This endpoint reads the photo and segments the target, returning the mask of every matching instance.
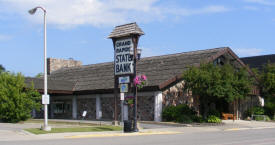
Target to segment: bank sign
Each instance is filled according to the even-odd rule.
[[[130,52],[131,49],[133,52],[133,43],[131,38],[126,38],[128,39],[117,40],[115,43],[115,75],[132,74],[133,72],[133,57],[131,57]]]

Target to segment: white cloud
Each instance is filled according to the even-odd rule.
[[[202,8],[194,9],[188,9],[180,8],[176,8],[170,9],[172,8],[167,8],[165,11],[168,13],[176,15],[188,16],[195,15],[204,14],[213,13],[217,13],[226,12],[230,10],[224,6],[218,5],[210,5],[212,6],[207,6]]]
[[[234,49],[234,50],[238,56],[243,57],[250,56],[254,56],[261,55],[263,51],[263,49],[251,48],[236,48],[238,49]]]
[[[261,9],[259,7],[251,6],[244,6],[245,11],[246,10],[255,11],[257,11]]]
[[[7,35],[0,34],[0,41],[6,41],[11,39],[11,36]]]
[[[161,5],[160,0],[2,0],[2,3],[0,7],[4,8],[12,13],[16,12],[26,17],[30,20],[36,22],[41,22],[41,13],[34,16],[30,16],[27,11],[32,8],[39,5],[45,7],[47,10],[47,19],[49,24],[52,24],[62,28],[71,27],[79,25],[91,25],[95,26],[110,25],[115,25],[129,22],[134,21],[144,22],[157,21],[162,20],[171,16],[186,16],[202,14],[213,13],[218,13],[230,10],[224,6],[218,5],[207,6],[200,8],[193,9],[181,8],[182,7],[176,8],[168,7],[164,5]]]
[[[272,2],[269,0],[244,0],[245,2],[254,3],[265,5],[271,6],[275,6],[275,2],[274,1]]]

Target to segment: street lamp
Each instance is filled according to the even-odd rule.
[[[37,9],[39,9],[43,10],[44,14],[44,95],[42,95],[42,103],[44,106],[44,123],[43,130],[48,131],[50,131],[52,127],[48,126],[48,106],[47,106],[49,103],[49,96],[47,92],[47,46],[46,39],[47,41],[46,32],[46,9],[42,8],[44,7],[37,6],[39,7],[36,7],[28,11],[31,15],[35,14],[35,11],[36,13]]]
[[[138,132],[139,131],[137,127],[137,86],[135,86],[134,89],[134,112],[133,110],[134,114],[134,123],[133,130],[134,132]],[[136,70],[137,66],[137,61],[140,60],[141,56],[141,49],[136,49],[136,51],[134,51],[134,78],[136,78],[137,72],[137,68]]]

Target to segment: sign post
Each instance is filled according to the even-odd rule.
[[[136,74],[136,62],[137,48],[139,37],[145,33],[140,29],[136,23],[128,23],[130,24],[119,25],[121,26],[116,26],[114,29],[108,37],[108,38],[112,39],[114,48],[114,113],[115,111],[114,117],[114,121],[116,125],[117,119],[117,105],[118,87],[118,83],[121,83],[120,88],[120,92],[122,93],[126,90],[128,90],[128,83],[132,84],[129,86],[134,89],[131,90],[135,97],[134,100],[134,130],[132,131],[138,132],[137,125],[137,91],[133,84],[133,78],[135,78]],[[126,86],[125,84],[127,84],[127,88]]]

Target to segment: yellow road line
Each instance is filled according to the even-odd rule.
[[[165,131],[167,132],[145,132],[129,133],[120,133],[104,134],[95,134],[83,135],[67,136],[64,138],[87,138],[102,137],[112,137],[127,136],[134,136],[149,135],[155,135],[170,134],[180,134],[184,132],[171,132]]]
[[[228,129],[223,130],[225,131],[237,131],[241,129],[238,128],[232,128]]]

